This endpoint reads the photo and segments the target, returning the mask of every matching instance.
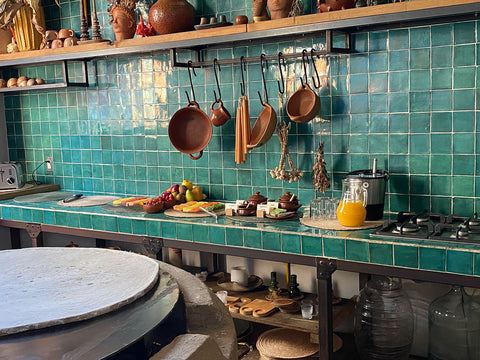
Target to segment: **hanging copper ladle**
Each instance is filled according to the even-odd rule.
[[[211,112],[210,117],[212,124],[218,127],[223,125],[232,117],[226,108],[225,108],[221,99],[221,92],[219,84],[218,77],[216,70],[218,66],[218,71],[222,71],[221,70],[220,66],[216,58],[213,61],[213,69],[215,77],[217,87],[218,91],[218,99],[215,90],[213,90],[214,95],[215,99],[212,103],[210,107]],[[215,104],[219,104],[218,108],[214,108]]]

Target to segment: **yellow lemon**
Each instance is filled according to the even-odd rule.
[[[183,180],[182,185],[183,185],[187,187],[187,189],[192,190],[193,186],[193,183],[191,181],[187,180]]]

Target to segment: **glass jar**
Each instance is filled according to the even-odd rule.
[[[409,299],[402,289],[401,282],[388,277],[380,276],[369,281],[361,291],[356,303],[355,310],[354,326],[355,341],[361,360],[407,360],[413,339],[413,314]]]
[[[454,285],[448,293],[434,300],[429,307],[429,360],[439,360],[460,359],[465,360],[480,359],[480,305],[470,296],[465,293],[463,287]]]

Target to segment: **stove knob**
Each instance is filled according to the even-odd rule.
[[[14,184],[15,184],[15,178],[11,177],[8,177],[6,181],[7,183],[11,185]]]

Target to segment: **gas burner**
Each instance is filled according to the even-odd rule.
[[[459,225],[455,232],[450,235],[451,238],[459,239],[461,238],[463,239],[468,238],[470,231],[468,220],[463,224]]]
[[[401,234],[406,233],[410,233],[417,232],[420,230],[420,226],[416,223],[411,221],[407,222],[401,223],[397,223],[395,228],[392,232]]]
[[[416,215],[416,220],[417,224],[420,223],[430,221],[431,214],[429,212],[425,211],[417,216]]]
[[[478,219],[477,212],[475,212],[474,215],[474,217],[469,219],[468,224],[471,226],[480,226],[480,219]]]

